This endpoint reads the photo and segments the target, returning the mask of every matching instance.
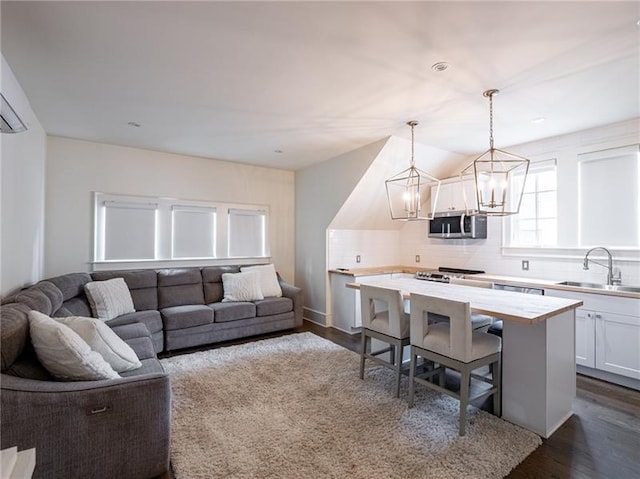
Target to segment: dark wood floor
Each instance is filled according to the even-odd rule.
[[[535,451],[506,477],[514,479],[640,479],[640,392],[583,376],[577,375],[577,397],[574,403],[574,415]],[[325,328],[306,321],[303,326],[288,332],[311,332],[358,353],[360,352],[360,336],[347,334],[332,328]],[[215,347],[249,342],[253,340],[279,336],[284,333],[275,333],[270,335],[224,343]],[[193,351],[182,350],[179,354]]]
[[[506,477],[512,479],[570,479],[640,479],[640,392],[583,376],[577,375],[577,397],[574,403],[574,415],[522,463]],[[308,322],[300,330],[310,331],[358,353],[360,349],[359,335],[350,335],[331,328],[324,328]]]

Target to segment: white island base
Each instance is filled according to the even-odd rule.
[[[425,294],[452,300],[469,302],[471,311],[503,319],[502,354],[502,418],[547,438],[572,415],[573,402],[576,392],[575,342],[575,309],[583,305],[582,301],[562,298],[423,281],[405,278],[393,279],[370,279],[361,283],[397,289],[402,292],[405,299],[409,299],[410,293]],[[358,289],[361,284],[349,283],[347,287]]]
[[[575,337],[574,309],[533,324],[525,324],[513,321],[503,321],[503,345],[502,418],[536,433],[545,438],[550,437],[572,414],[572,405],[576,394]]]

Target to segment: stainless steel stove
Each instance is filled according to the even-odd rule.
[[[445,283],[449,283],[451,278],[462,278],[465,276],[484,273],[484,271],[443,267],[440,267],[436,270],[428,270],[420,271],[415,274],[415,279]]]

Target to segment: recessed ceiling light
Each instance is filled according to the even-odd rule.
[[[538,118],[534,118],[531,122],[535,124],[539,124],[544,122],[546,119],[543,117],[536,117]]]
[[[141,124],[137,122],[131,121],[126,124],[132,127],[138,128],[141,127]]]
[[[431,66],[432,70],[439,72],[445,71],[447,68],[448,70],[449,64],[446,62],[437,62]]]

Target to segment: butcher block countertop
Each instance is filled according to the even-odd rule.
[[[361,268],[345,269],[330,269],[329,273],[339,274],[356,277],[381,274],[400,273],[405,273],[414,274],[421,270],[433,269],[433,268],[405,266],[399,265],[393,265],[391,266],[385,266]]]
[[[621,291],[602,289],[565,285],[559,284],[559,281],[529,278],[506,276],[487,274],[481,274],[470,276],[474,279],[491,281],[495,283],[516,286],[571,291],[581,293],[598,294],[612,296],[640,299],[640,293],[625,291]]]
[[[559,284],[562,280],[552,280],[501,275],[489,274],[476,274],[467,276],[471,279],[490,281],[496,283],[513,286],[570,291],[581,293],[598,294],[602,295],[640,299],[640,293],[583,287]],[[329,273],[339,274],[354,277],[377,275],[395,273],[403,273],[414,274],[419,271],[438,269],[434,267],[421,267],[397,265],[387,266],[346,269],[330,269]]]
[[[391,279],[371,278],[362,283],[350,283],[346,286],[358,290],[361,284],[367,284],[401,290],[405,299],[409,298],[410,293],[415,293],[439,297],[452,300],[469,302],[472,312],[482,313],[502,319],[528,324],[540,322],[567,311],[574,309],[583,305],[583,301],[548,296],[524,294],[524,293],[488,289],[426,281],[406,278]]]

